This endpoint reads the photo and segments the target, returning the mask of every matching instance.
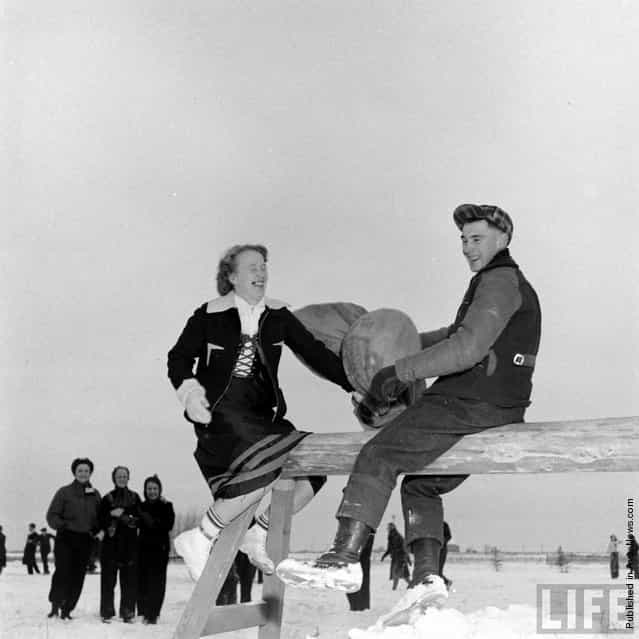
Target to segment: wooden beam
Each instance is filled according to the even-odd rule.
[[[486,430],[480,433],[466,436],[431,465],[414,474],[478,474],[511,473],[608,472],[639,472],[639,416],[550,422],[511,424]],[[312,434],[303,440],[289,455],[284,471],[284,478],[314,474],[339,475],[348,474],[362,445],[375,435],[375,431]]]
[[[210,612],[208,618],[202,632],[202,636],[206,636],[246,628],[263,625],[267,621],[268,615],[268,604],[262,600],[257,602],[252,602],[214,607]]]

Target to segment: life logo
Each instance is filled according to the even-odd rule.
[[[598,584],[537,584],[537,634],[633,634],[632,617],[628,618],[628,605],[632,606],[632,599],[629,599],[628,589],[624,585]]]

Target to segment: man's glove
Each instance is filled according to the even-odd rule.
[[[208,409],[210,406],[203,388],[196,388],[187,395],[184,406],[188,417],[193,421],[198,423],[207,424],[211,421],[212,415]]]
[[[387,405],[395,400],[408,388],[408,384],[399,380],[397,376],[395,366],[387,366],[381,369],[376,373],[371,381],[370,387],[367,395],[372,396],[372,398],[382,405]],[[370,405],[366,400],[367,405],[374,411],[375,407]]]

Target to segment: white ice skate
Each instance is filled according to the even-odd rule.
[[[429,575],[424,582],[408,589],[405,594],[389,612],[378,619],[376,623],[377,627],[386,627],[413,623],[428,607],[441,607],[448,597],[448,591],[445,583],[442,578],[437,575]]]
[[[261,570],[265,575],[269,575],[273,574],[275,567],[273,562],[268,556],[266,550],[266,543],[267,531],[259,525],[255,525],[248,529],[240,546],[238,549],[247,555],[251,564]]]
[[[362,570],[359,562],[345,564],[341,566],[319,567],[311,562],[305,562],[289,558],[279,563],[276,570],[277,576],[286,584],[300,588],[336,590],[350,593],[358,591],[361,587],[362,579]]]
[[[183,559],[191,578],[196,581],[200,578],[209,557],[214,541],[206,536],[199,527],[185,531],[177,536],[174,541],[175,550]]]

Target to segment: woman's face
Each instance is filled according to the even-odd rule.
[[[88,483],[91,475],[91,470],[89,465],[82,463],[77,466],[75,470],[74,476],[78,482],[83,484]]]
[[[233,286],[236,294],[240,296],[250,304],[255,305],[264,297],[268,279],[267,265],[261,253],[251,249],[247,249],[235,257],[235,271],[229,276],[229,280]]]
[[[145,489],[146,497],[149,501],[153,501],[158,499],[160,495],[160,488],[156,483],[152,482],[148,482]]]
[[[116,487],[123,488],[127,486],[129,478],[129,475],[126,469],[122,468],[118,468],[115,473],[114,480]]]

